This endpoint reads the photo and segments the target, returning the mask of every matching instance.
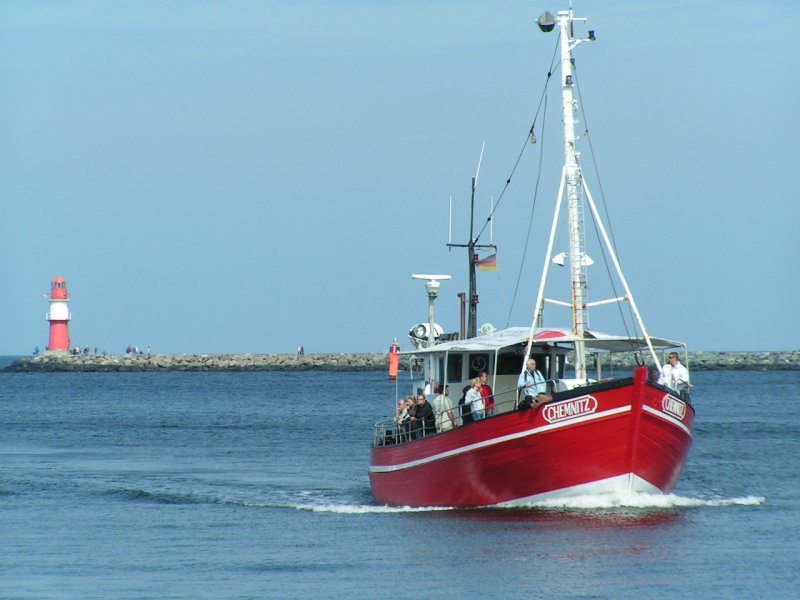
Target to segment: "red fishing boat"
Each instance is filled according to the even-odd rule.
[[[442,282],[451,278],[446,275],[414,275],[428,282],[429,320],[414,327],[409,334],[416,349],[405,353],[411,366],[411,388],[438,410],[436,431],[401,416],[375,424],[369,476],[374,498],[381,504],[419,506],[504,506],[523,505],[558,497],[610,493],[669,493],[676,486],[691,446],[694,414],[689,395],[688,371],[676,363],[662,367],[662,358],[686,346],[676,341],[649,336],[581,170],[576,149],[573,49],[580,43],[596,39],[592,30],[584,39],[574,37],[575,23],[585,21],[568,10],[554,16],[546,12],[537,20],[541,31],[560,31],[560,80],[562,96],[565,162],[531,326],[497,330],[487,325],[476,331],[475,265],[479,263],[476,248],[483,248],[471,232],[467,247],[470,257],[470,325],[464,335],[446,334],[435,321],[434,305]],[[588,205],[624,295],[590,303],[586,296],[586,268],[592,264],[584,246],[584,203]],[[628,304],[637,335],[611,335],[588,329],[588,309],[610,303]],[[446,386],[461,391],[483,372],[488,374],[494,408],[485,407],[486,398],[471,406],[481,419],[469,420],[467,410],[444,397]],[[571,302],[562,302],[545,296],[550,264],[562,266],[570,262]],[[573,314],[571,328],[545,327],[545,304],[568,306]],[[569,251],[552,255],[563,197],[567,196]],[[527,377],[533,377],[529,360],[534,359],[538,380],[534,402],[524,401]],[[635,360],[625,375],[612,366],[620,353],[633,353]]]

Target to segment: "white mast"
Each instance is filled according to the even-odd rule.
[[[576,104],[573,93],[573,68],[571,50],[577,44],[572,35],[573,27],[573,10],[558,12],[560,32],[562,102],[564,131],[565,181],[567,192],[571,277],[572,283],[572,315],[573,331],[577,338],[583,338],[588,328],[586,302],[586,275],[584,237],[582,182],[582,175],[578,160],[579,154],[576,149],[575,122]],[[584,344],[581,340],[575,343],[575,377],[581,381],[587,378]]]
[[[585,337],[588,326],[586,267],[588,262],[585,252],[585,240],[583,210],[583,183],[581,169],[578,161],[579,153],[576,149],[575,114],[577,107],[573,92],[573,74],[572,49],[584,41],[594,40],[593,32],[589,32],[589,37],[585,39],[575,39],[574,34],[573,22],[587,19],[574,17],[571,6],[568,11],[560,11],[556,17],[546,11],[537,22],[541,30],[547,32],[552,31],[557,24],[560,30],[561,78],[565,162],[561,187],[566,189],[568,213],[572,297],[571,301],[573,333],[580,340]],[[587,372],[584,341],[576,341],[575,346],[575,378],[581,380],[586,380]],[[537,314],[541,314],[543,296],[541,288],[537,304]],[[544,265],[546,272],[548,257]]]

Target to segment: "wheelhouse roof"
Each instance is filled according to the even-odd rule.
[[[489,334],[467,339],[439,343],[430,348],[404,351],[400,354],[419,354],[453,352],[495,352],[501,349],[527,343],[530,331],[528,327],[512,327]],[[600,332],[588,331],[583,339],[586,348],[597,351],[616,352],[631,351],[648,347],[644,338],[632,338],[625,336],[616,336]],[[565,344],[572,345],[581,339],[567,329],[542,328],[536,330],[534,337],[534,346],[546,344]],[[651,342],[655,348],[671,348],[682,347],[683,343],[651,336]]]

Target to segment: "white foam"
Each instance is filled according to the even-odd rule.
[[[659,509],[706,507],[721,507],[739,505],[759,505],[766,502],[766,498],[757,496],[751,496],[736,498],[719,498],[709,499],[684,497],[673,494],[658,494],[636,493],[630,494],[614,493],[558,498],[531,503],[524,505],[533,508],[600,509],[626,508]]]
[[[419,507],[401,506],[403,507],[391,506],[357,505],[315,504],[298,504],[290,507],[300,510],[325,513],[350,514],[393,513],[402,513],[425,512],[455,510],[451,507]]]
[[[353,515],[364,514],[397,513],[407,513],[441,511],[456,510],[451,507],[421,507],[399,506],[387,506],[356,504],[314,503],[260,503],[244,502],[242,506],[253,508],[277,508],[320,513],[349,514]]]
[[[750,496],[730,498],[712,498],[708,499],[685,497],[673,494],[623,493],[605,493],[601,494],[566,497],[530,502],[507,507],[487,507],[482,510],[531,509],[581,510],[602,509],[660,509],[664,510],[686,508],[741,506],[757,506],[765,503],[767,498],[759,496]],[[279,508],[310,512],[354,515],[369,514],[416,513],[443,511],[457,511],[462,509],[447,506],[427,507],[395,506],[360,504],[341,504],[320,502],[280,503],[260,503],[240,502],[242,506],[261,508]]]

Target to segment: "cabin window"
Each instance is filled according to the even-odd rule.
[[[482,371],[489,371],[489,361],[490,355],[487,353],[482,353],[478,354],[469,354],[469,380],[479,376]]]
[[[544,354],[539,354],[531,353],[530,357],[536,361],[536,369],[543,375],[545,379],[549,379],[550,377],[549,365],[550,363],[548,355]]]
[[[447,382],[459,382],[463,381],[463,356],[460,354],[449,354],[447,362]]]
[[[557,360],[557,371],[556,378],[560,379],[565,377],[564,376],[566,360],[566,355],[560,354],[556,356]]]
[[[546,379],[560,379],[564,377],[566,354],[532,354],[531,357],[535,359],[537,364],[537,370],[544,375]]]
[[[522,354],[506,352],[498,355],[496,370],[496,375],[518,375],[522,372],[523,366],[523,358]]]

